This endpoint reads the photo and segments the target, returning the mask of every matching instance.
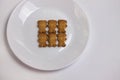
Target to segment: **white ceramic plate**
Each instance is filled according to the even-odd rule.
[[[41,70],[57,70],[66,67],[74,62],[80,55],[84,49],[86,45],[88,37],[88,22],[86,16],[81,8],[77,5],[75,1],[69,0],[24,0],[26,1],[22,1],[15,9],[11,15],[9,21],[8,20],[7,33],[7,38],[10,46],[16,57],[26,64],[34,68]],[[62,48],[57,48],[59,47],[53,48],[40,48],[38,47],[37,38],[37,34],[38,30],[37,25],[37,20],[40,20],[38,19],[43,19],[47,20],[52,19],[58,20],[59,19],[66,19],[68,22],[68,26],[66,30],[67,32],[67,36],[66,47]]]

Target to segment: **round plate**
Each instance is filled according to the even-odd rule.
[[[75,1],[69,0],[24,0],[26,1],[22,1],[15,9],[11,15],[9,21],[8,20],[7,33],[7,37],[10,47],[14,53],[16,57],[22,61],[24,63],[34,68],[41,70],[57,70],[66,67],[71,64],[79,57],[86,45],[88,37],[88,22],[86,16],[81,8],[77,5]],[[38,45],[37,39],[38,30],[37,25],[37,21],[42,19],[46,20],[53,19],[57,20],[59,19],[63,19],[67,20],[68,24],[67,22],[68,28],[67,26],[66,32],[67,36],[66,47],[57,48],[59,47],[51,48],[48,47],[44,48],[39,48]]]

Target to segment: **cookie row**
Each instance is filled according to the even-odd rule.
[[[48,34],[44,33],[40,33],[38,36],[39,47],[48,47],[46,46],[51,47],[57,47],[55,46],[61,47],[65,47],[66,46],[65,42],[67,38],[66,39],[66,34],[64,33],[58,33],[60,34],[52,33]],[[57,43],[58,40],[58,45]]]
[[[46,28],[48,27],[48,33],[56,33],[56,28],[58,28],[58,33],[65,33],[66,31],[65,30],[67,26],[67,21],[65,20],[57,20],[59,21],[53,20],[47,20],[49,21],[43,20],[39,20],[38,23],[39,33],[46,33],[47,32]]]

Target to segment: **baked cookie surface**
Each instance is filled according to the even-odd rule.
[[[57,35],[54,33],[50,33],[52,34],[48,34],[48,46],[51,47],[56,47]]]
[[[47,43],[48,37],[46,33],[42,33],[38,34],[38,39],[39,47],[47,47]]]
[[[38,23],[39,33],[46,33],[47,21],[45,20],[39,20]]]
[[[67,31],[65,30],[67,26],[67,21],[65,20],[58,20],[58,33],[65,33]]]
[[[66,46],[65,41],[67,40],[66,35],[65,33],[59,33],[57,36],[58,43],[58,47],[65,47]]]
[[[57,23],[57,21],[55,20],[48,20],[48,29],[49,27],[48,33],[56,33]]]

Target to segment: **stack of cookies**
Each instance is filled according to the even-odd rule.
[[[57,20],[59,21],[53,20],[47,20],[49,21],[43,20],[39,20],[38,23],[38,29],[39,27],[38,35],[38,39],[39,47],[48,47],[46,46],[51,47],[56,47],[56,46],[60,47],[64,47],[67,45],[65,44],[66,38],[66,30],[65,30],[67,26],[67,21],[65,20]],[[48,27],[48,31],[47,29]]]

